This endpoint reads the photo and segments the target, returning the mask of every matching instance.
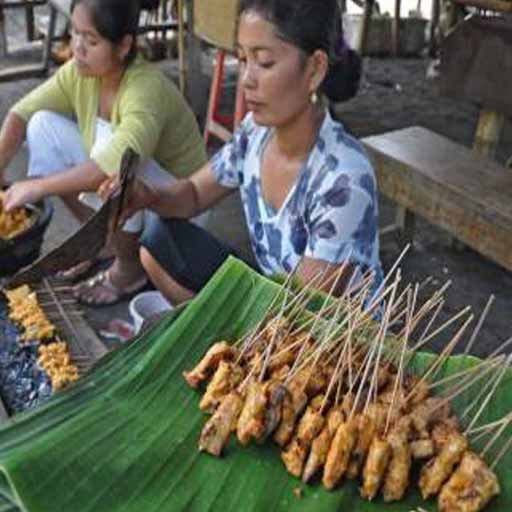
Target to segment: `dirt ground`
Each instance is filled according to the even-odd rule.
[[[372,59],[365,59],[365,74],[359,96],[337,109],[338,114],[349,130],[359,137],[414,125],[422,125],[470,147],[477,119],[478,107],[461,101],[456,102],[438,97],[434,83],[425,80],[425,73],[428,63],[425,59]],[[445,319],[469,304],[478,317],[492,293],[495,297],[495,303],[484,324],[472,352],[481,356],[488,354],[503,341],[512,335],[511,307],[512,303],[512,275],[508,272],[469,249],[454,248],[444,232],[419,219],[414,246],[402,263],[404,281],[422,282],[429,277],[433,278],[420,294],[425,297],[449,279],[453,282],[446,294],[446,305],[439,319]],[[213,231],[237,246],[246,254],[250,252],[238,200],[233,197],[215,209],[210,225]],[[8,83],[0,83],[0,121],[16,100],[40,82],[39,78]],[[45,243],[45,250],[56,245],[76,227],[59,205]],[[115,308],[105,308],[101,310],[89,310],[88,314],[92,325],[100,329],[111,316],[127,317],[127,304],[123,303]],[[398,240],[387,240],[382,245],[381,256],[385,268],[389,269],[403,248]],[[509,122],[505,127],[497,158],[503,161],[512,154],[512,130]],[[10,167],[10,177],[22,177],[26,168],[26,153],[24,149]],[[381,206],[382,225],[388,223],[393,213],[393,205],[382,197]],[[165,62],[160,65],[169,75],[174,76],[175,63]],[[448,332],[434,342],[433,347],[437,349],[447,341]],[[18,62],[26,57],[22,52],[13,59]],[[8,62],[0,60],[0,68]],[[27,53],[33,59],[33,50]]]

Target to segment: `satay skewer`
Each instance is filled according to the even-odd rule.
[[[482,459],[485,455],[492,447],[501,436],[506,429],[512,422],[512,415],[509,414],[495,433],[492,438],[488,441],[479,454]]]
[[[491,390],[487,396],[477,412],[473,417],[472,420],[466,429],[466,433],[473,427],[478,420],[485,408],[488,404],[496,391],[508,368],[512,359],[512,354],[507,359],[493,385]]]
[[[495,295],[491,294],[484,308],[471,337],[467,344],[467,345],[464,351],[465,355],[469,354],[485,320],[495,299]]]
[[[485,372],[476,372],[476,376],[471,376],[471,375],[461,382],[456,384],[450,389],[445,391],[449,395],[444,396],[442,400],[432,409],[432,413],[433,412],[449,403],[457,397],[466,392],[470,388],[477,382],[484,378],[489,372],[493,370],[495,366],[499,366],[500,362],[496,362],[494,366],[490,366],[483,371]]]
[[[484,395],[487,391],[493,384],[494,378],[490,378],[484,385],[481,390],[478,394],[473,400],[465,409],[459,417],[462,422],[464,419],[479,402]],[[504,361],[505,356],[501,356],[496,358],[490,361],[499,361],[499,365],[503,361],[506,365],[506,360]],[[499,373],[494,377],[499,379]]]
[[[466,314],[471,311],[471,306],[467,306],[461,310],[456,314],[451,317],[446,321],[439,327],[425,338],[421,340],[414,346],[412,350],[414,351],[418,350],[422,346],[423,346],[435,337],[441,333],[451,325],[459,319]]]
[[[430,383],[429,385],[429,389],[432,390],[440,386],[443,386],[450,382],[454,381],[459,381],[461,377],[464,377],[475,372],[481,371],[485,367],[491,364],[503,361],[505,356],[503,355],[496,357],[492,358],[488,358],[472,366],[443,378]]]
[[[436,290],[428,300],[424,302],[420,309],[415,313],[411,322],[412,326],[411,331],[412,332],[420,321],[423,318],[443,300],[443,295],[447,288],[451,285],[451,281],[447,281],[440,289]],[[399,334],[399,336],[403,335],[404,331],[403,329]]]
[[[415,392],[417,387],[425,382],[428,377],[433,377],[442,366],[449,356],[461,338],[466,329],[473,319],[475,317],[471,314],[446,346],[441,353],[424,373],[417,383],[413,386],[406,398],[407,402]],[[467,313],[468,308],[464,308],[460,313],[454,316],[459,317],[464,313]],[[415,347],[411,350],[415,351]]]
[[[241,345],[240,353],[236,362],[238,364],[247,350],[249,350],[254,342],[256,337],[261,335],[269,328],[268,323],[264,329],[261,328],[267,319],[269,313],[275,305],[281,295],[281,291],[291,285],[293,277],[302,259],[301,259],[293,271],[289,273],[279,292],[276,293],[266,310],[265,314],[263,314],[261,319],[251,331],[244,337],[237,341],[234,345],[237,346]],[[311,280],[314,281],[316,276]]]
[[[388,431],[393,411],[395,410],[395,406],[396,396],[398,392],[402,387],[404,369],[405,357],[411,325],[413,308],[413,299],[410,293],[408,295],[408,317],[406,323],[406,331],[402,342],[403,344],[397,375],[395,379],[394,387],[391,401],[386,418],[386,422],[384,431],[384,435],[386,435]],[[415,290],[415,295],[417,295],[418,287]]]
[[[497,428],[501,426],[504,422],[508,422],[512,417],[512,411],[498,420],[489,423],[478,427],[473,428],[467,432],[467,435],[472,438],[473,442],[476,442],[483,437],[488,435]]]
[[[512,434],[509,439],[505,443],[502,448],[494,458],[492,464],[491,464],[489,469],[494,470],[501,460],[505,454],[509,451],[512,446]]]
[[[370,382],[365,405],[363,409],[365,411],[369,404],[370,399],[372,395],[372,390],[377,390],[377,381],[379,373],[380,365],[383,349],[390,320],[391,312],[393,308],[397,289],[398,289],[398,285],[401,279],[401,274],[398,270],[394,284],[394,288],[391,294],[388,306],[385,312],[383,321],[381,325],[382,327],[378,335],[379,339],[379,345],[373,370],[373,374]]]

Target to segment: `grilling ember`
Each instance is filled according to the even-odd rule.
[[[421,373],[408,366],[420,344],[411,341],[410,336],[419,320],[439,303],[440,295],[430,299],[426,306],[415,308],[417,298],[410,287],[401,297],[407,299],[407,306],[396,300],[399,277],[385,292],[390,296],[379,321],[373,320],[363,305],[366,296],[346,296],[328,302],[315,314],[306,311],[305,300],[301,316],[297,314],[297,296],[293,307],[282,304],[278,314],[270,315],[249,334],[231,345],[224,341],[214,344],[192,371],[183,374],[194,390],[203,385],[206,391],[201,402],[201,410],[212,414],[201,434],[199,449],[220,457],[233,432],[242,446],[271,439],[282,449],[281,459],[289,473],[307,483],[317,476],[326,488],[335,492],[349,478],[359,482],[361,498],[371,500],[381,494],[386,502],[396,502],[402,499],[410,486],[417,486],[424,498],[438,497],[439,510],[449,512],[479,512],[500,490],[497,476],[481,456],[472,451],[471,440],[474,432],[490,434],[512,422],[512,414],[491,425],[476,427],[477,422],[503,375],[508,362],[501,354],[462,371],[455,379],[436,380],[436,376],[472,320],[464,310],[452,321],[462,318],[463,324],[441,353]],[[455,414],[451,402],[492,373],[491,390],[472,417],[467,414],[476,404],[470,403],[461,421]],[[401,310],[402,330],[397,334],[387,329]],[[336,327],[324,330],[312,330],[319,322]],[[494,435],[484,450],[489,450],[500,435]],[[412,477],[415,465],[419,470],[419,482]],[[493,462],[494,469],[503,452]]]

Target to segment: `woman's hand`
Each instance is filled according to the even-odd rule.
[[[159,194],[152,188],[140,180],[136,179],[127,187],[125,198],[125,204],[119,221],[121,225],[139,210],[148,209],[154,209],[158,203],[159,199]],[[104,202],[120,189],[120,185],[118,177],[112,177],[104,181],[97,191]]]
[[[42,198],[45,194],[41,186],[41,179],[32,179],[15,183],[6,190],[4,194],[3,203],[4,209],[8,212],[27,204],[36,202]]]

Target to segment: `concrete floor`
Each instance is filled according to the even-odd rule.
[[[380,60],[372,59],[365,62],[367,70],[359,96],[340,108],[338,113],[348,128],[359,137],[414,124],[424,125],[466,145],[470,145],[478,111],[475,106],[463,103],[444,102],[438,98],[424,79],[425,62],[420,59],[398,60]],[[446,318],[469,303],[479,315],[491,293],[496,296],[495,305],[483,327],[473,351],[477,355],[487,355],[502,341],[512,335],[512,323],[510,319],[510,306],[512,302],[512,278],[511,274],[472,251],[455,249],[442,231],[419,219],[415,246],[403,263],[404,278],[408,281],[421,281],[432,275],[431,285],[424,290],[424,296],[450,278],[454,283],[447,293],[446,310],[442,318]],[[251,253],[238,197],[234,195],[214,209],[208,228],[250,258]],[[56,246],[75,229],[76,225],[57,200],[56,211],[45,240],[44,251]],[[40,83],[40,78],[0,84],[0,120],[17,99]],[[92,326],[99,330],[113,317],[128,318],[127,303],[122,303],[115,307],[86,310]],[[399,241],[392,239],[382,244],[381,256],[385,268],[389,268],[403,248]],[[16,51],[9,60],[15,62],[38,59],[38,45],[25,46],[18,39]],[[9,178],[18,179],[24,176],[27,159],[26,151],[22,150],[9,167]],[[512,129],[507,125],[500,155],[504,158],[512,153]],[[383,197],[381,203],[381,223],[387,225],[393,214],[393,206]],[[176,62],[166,61],[159,65],[171,77],[176,77]],[[440,349],[449,333],[432,343],[433,349]],[[11,33],[10,37],[15,41],[23,32]],[[0,67],[8,63],[4,60],[0,60]]]

